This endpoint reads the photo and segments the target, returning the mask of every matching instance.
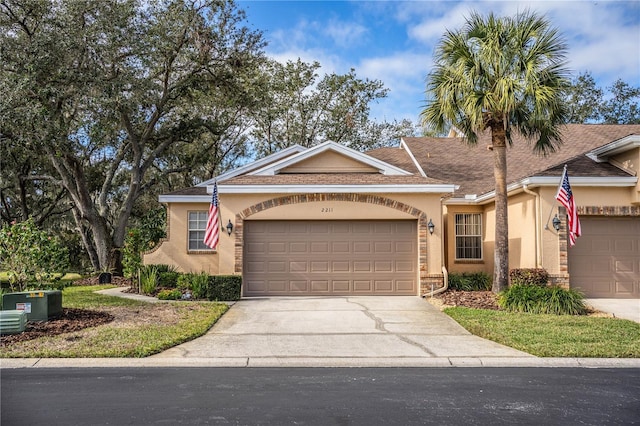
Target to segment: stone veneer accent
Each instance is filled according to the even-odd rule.
[[[347,194],[333,193],[321,194],[315,193],[313,194],[304,194],[290,195],[271,199],[251,206],[236,214],[235,221],[235,273],[242,273],[243,263],[243,224],[244,220],[254,214],[271,208],[288,205],[303,203],[330,201],[342,201],[372,204],[392,208],[409,214],[418,220],[419,269],[420,273],[420,289],[430,288],[433,281],[439,287],[443,285],[443,275],[429,275],[427,264],[427,237],[428,233],[427,222],[427,215],[422,211],[404,203],[385,197],[374,195],[349,193]]]
[[[433,284],[433,290],[437,290],[444,286],[444,274],[430,274],[426,275],[424,279],[421,278],[420,289],[420,295],[423,295],[432,291],[431,287]]]
[[[565,288],[570,288],[570,277],[568,267],[568,253],[567,212],[565,208],[561,206],[558,209],[558,216],[561,222],[560,229],[558,232],[560,270],[560,274],[550,276],[550,283],[559,285]],[[613,217],[634,216],[640,216],[640,207],[636,206],[578,206],[577,209],[578,216],[609,216]]]
[[[556,285],[561,287],[565,289],[569,289],[569,274],[549,274],[548,286],[549,285]]]

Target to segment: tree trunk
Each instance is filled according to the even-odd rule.
[[[494,158],[495,198],[495,237],[494,268],[494,276],[492,290],[495,294],[508,288],[509,258],[508,215],[507,182],[506,136],[503,123],[497,123],[491,126]]]
[[[126,233],[126,229],[131,213],[131,208],[133,205],[133,201],[131,201],[127,198],[125,206],[130,204],[130,208],[125,208],[120,214],[119,218],[113,231],[113,247],[110,262],[110,268],[116,276],[123,276],[123,254],[122,250],[124,246],[124,242]]]
[[[110,267],[112,243],[107,220],[97,212],[95,204],[90,194],[89,187],[82,165],[70,152],[59,155],[54,146],[45,146],[46,151],[54,166],[61,178],[62,184],[74,202],[74,218],[79,229],[87,226],[90,232],[100,270],[105,271]],[[84,246],[88,246],[87,241]]]
[[[91,235],[95,246],[101,270],[111,272],[110,268],[112,247],[110,235],[105,219],[93,211],[90,211],[90,217],[85,218],[88,222],[89,227],[91,231]]]
[[[86,230],[79,214],[78,210],[74,207],[72,210],[73,215],[77,228],[82,240],[83,245],[88,254],[91,264],[94,270],[100,270],[100,266],[98,256],[95,248],[92,243],[89,235]]]

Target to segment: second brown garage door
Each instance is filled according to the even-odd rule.
[[[582,236],[577,239],[576,245],[568,249],[570,279],[571,287],[581,290],[586,297],[601,298],[640,298],[640,217],[591,217],[585,216],[580,218],[582,231]]]
[[[346,295],[416,295],[418,274],[417,258],[417,221],[244,221],[243,296]]]

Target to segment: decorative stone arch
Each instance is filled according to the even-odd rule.
[[[337,193],[309,194],[288,195],[263,201],[245,209],[235,215],[235,272],[241,274],[243,266],[244,220],[255,214],[272,208],[294,204],[329,201],[340,201],[365,203],[392,208],[408,214],[416,218],[418,222],[418,237],[419,275],[421,291],[432,283],[428,278],[439,278],[428,276],[427,253],[427,237],[428,233],[426,213],[416,208],[393,199],[377,195],[348,193],[344,194]],[[441,281],[441,278],[436,281]]]

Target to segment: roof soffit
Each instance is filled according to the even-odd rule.
[[[640,134],[633,134],[611,142],[605,145],[589,151],[586,155],[593,160],[597,162],[603,162],[608,161],[609,157],[626,152],[635,148],[640,148]]]

